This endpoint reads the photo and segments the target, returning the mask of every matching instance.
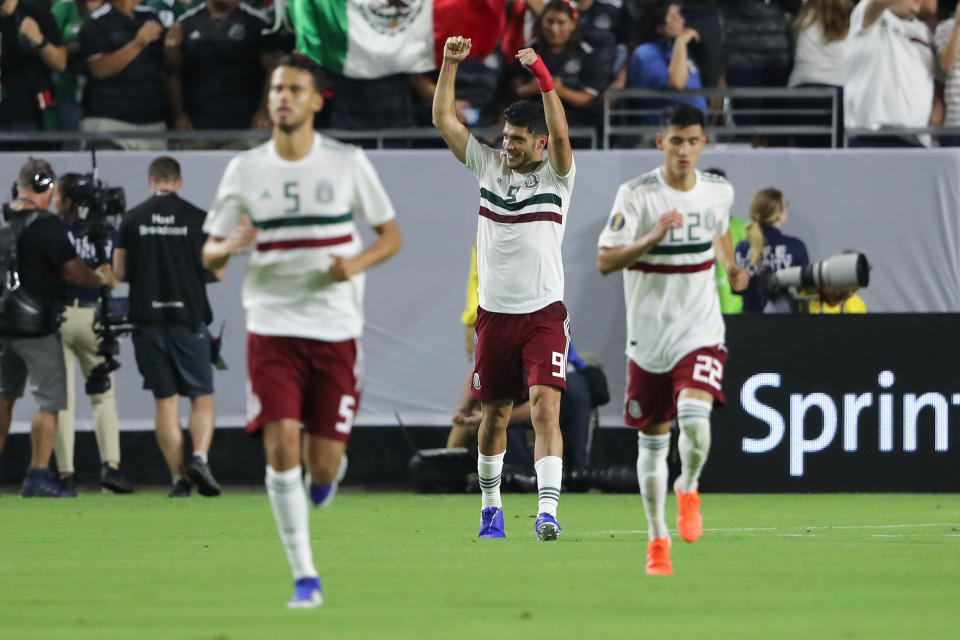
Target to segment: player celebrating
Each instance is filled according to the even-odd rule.
[[[536,434],[534,453],[539,492],[535,532],[539,540],[555,540],[562,531],[556,518],[562,475],[562,438],[559,426],[559,404],[565,383],[569,322],[563,299],[562,242],[575,173],[565,114],[548,70],[532,48],[519,51],[516,58],[537,78],[544,102],[517,102],[504,110],[503,153],[479,143],[456,117],[454,88],[457,65],[469,56],[471,41],[460,36],[448,38],[433,104],[433,123],[457,159],[476,175],[481,186],[477,244],[480,306],[476,323],[477,339],[472,395],[481,401],[478,468],[482,497],[480,538],[505,538],[500,482],[512,401],[525,393],[524,374],[529,388],[531,418]]]
[[[626,310],[628,370],[625,411],[626,425],[639,429],[637,471],[649,529],[647,574],[671,574],[669,535],[664,515],[667,487],[667,460],[670,424],[676,416],[680,427],[679,448],[683,471],[674,485],[678,500],[678,528],[683,539],[694,543],[702,533],[698,480],[710,448],[710,414],[714,402],[725,402],[721,386],[726,350],[723,343],[725,330],[713,273],[714,259],[720,259],[736,292],[746,287],[749,277],[735,265],[729,232],[729,211],[734,199],[733,188],[724,178],[695,170],[705,144],[704,117],[699,109],[681,103],[666,112],[663,130],[657,136],[657,146],[664,151],[664,165],[619,187],[608,223],[599,238],[598,269],[605,274],[623,269]]]
[[[243,298],[247,316],[248,400],[248,433],[262,435],[267,464],[265,482],[279,532],[294,574],[295,590],[289,608],[317,607],[323,601],[310,545],[307,500],[301,476],[301,423],[307,434],[305,442],[311,501],[318,507],[328,504],[345,469],[345,447],[358,406],[362,381],[363,358],[360,347],[364,270],[396,254],[402,242],[392,206],[371,164],[360,149],[325,138],[313,132],[314,116],[323,106],[323,77],[318,65],[302,55],[285,56],[272,73],[267,104],[275,127],[269,142],[230,160],[204,228],[211,235],[204,247],[204,265],[213,271],[224,266],[231,256],[253,250],[244,279]],[[364,251],[353,217],[361,217],[377,232],[377,241]]]

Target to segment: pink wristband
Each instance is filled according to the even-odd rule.
[[[540,92],[545,93],[554,89],[554,86],[550,72],[539,56],[536,61],[529,67],[529,71],[533,74],[539,86]]]

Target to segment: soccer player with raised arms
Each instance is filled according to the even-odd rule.
[[[750,277],[735,264],[729,233],[729,214],[735,191],[725,178],[695,170],[706,141],[703,112],[693,106],[681,104],[668,109],[656,144],[664,153],[664,165],[620,185],[608,221],[598,241],[598,269],[604,274],[623,270],[626,312],[628,372],[625,399],[625,423],[639,430],[637,472],[648,524],[649,541],[646,570],[648,574],[672,574],[669,534],[664,515],[668,478],[667,463],[672,419],[677,418],[680,430],[679,443],[682,471],[674,486],[678,501],[678,528],[684,541],[695,542],[703,532],[698,481],[710,448],[710,415],[714,403],[723,404],[722,379],[726,353],[724,342],[725,329],[714,279],[714,262],[718,259],[725,268],[734,291],[744,290]]]
[[[454,88],[457,65],[469,56],[471,40],[458,36],[447,39],[433,104],[433,123],[456,158],[477,177],[480,187],[477,245],[479,307],[476,325],[477,341],[472,394],[481,401],[478,472],[482,495],[480,538],[505,538],[500,486],[507,427],[513,402],[529,388],[532,421],[536,435],[534,454],[539,493],[535,532],[538,540],[555,540],[561,533],[557,512],[562,476],[562,438],[559,426],[559,404],[565,384],[569,325],[568,314],[562,301],[564,280],[561,247],[575,173],[565,114],[548,69],[532,49],[522,49],[515,57],[537,78],[543,101],[516,102],[505,109],[502,153],[479,142],[456,117]]]
[[[397,253],[402,242],[391,203],[370,162],[359,148],[339,143],[313,132],[314,116],[323,107],[323,71],[311,59],[296,54],[282,58],[271,75],[267,105],[274,125],[272,139],[263,145],[233,158],[226,168],[204,227],[210,236],[204,247],[204,267],[214,270],[224,267],[231,256],[252,251],[244,278],[243,301],[247,316],[248,402],[248,433],[262,436],[267,462],[265,483],[279,532],[292,568],[295,586],[290,608],[310,608],[322,604],[321,586],[313,561],[309,533],[307,495],[302,478],[301,459],[307,461],[309,498],[316,507],[328,505],[345,470],[345,448],[359,403],[363,374],[362,348],[364,271]],[[373,228],[378,238],[367,249],[363,247],[355,222],[358,217]],[[306,433],[305,455],[301,455],[301,424]]]

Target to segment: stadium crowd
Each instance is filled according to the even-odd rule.
[[[500,125],[502,106],[537,93],[536,84],[513,59],[518,48],[532,45],[550,70],[573,127],[603,127],[603,94],[610,89],[637,88],[671,91],[731,87],[819,87],[835,91],[846,115],[840,121],[855,129],[908,128],[960,124],[957,58],[960,40],[953,2],[928,0],[826,0],[702,0],[692,3],[667,0],[508,0],[498,48],[467,61],[457,78],[457,117],[469,127]],[[4,0],[0,5],[1,52],[0,57],[0,132],[66,131],[111,132],[270,129],[265,107],[265,76],[279,55],[297,47],[297,13],[280,7],[286,19],[277,19],[272,1],[198,0]],[[370,79],[328,71],[332,82],[318,126],[346,130],[428,127],[437,72],[392,74]],[[778,100],[680,96],[628,104],[653,114],[673,102],[689,102],[705,112],[711,122],[736,124],[774,124],[756,113],[737,117],[737,109],[777,108]],[[851,145],[929,145],[924,136],[883,136],[852,139]],[[163,137],[115,137],[111,142],[122,148],[165,148]],[[183,146],[252,146],[237,137],[217,141],[193,138]],[[793,115],[793,123],[830,123],[829,116]],[[756,144],[806,143],[797,139],[753,139]],[[20,140],[4,147],[38,147]],[[958,138],[944,135],[940,144],[956,144]],[[395,9],[384,0],[384,11]]]

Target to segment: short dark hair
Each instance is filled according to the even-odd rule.
[[[179,163],[173,158],[168,156],[161,156],[154,159],[150,164],[148,170],[148,175],[149,179],[155,182],[175,182],[181,178],[181,171]]]
[[[686,103],[679,103],[671,106],[663,111],[662,118],[662,124],[664,129],[673,126],[681,128],[698,125],[702,128],[706,127],[704,113],[698,108]]]
[[[60,176],[57,181],[57,188],[62,197],[72,201],[76,199],[76,188],[78,184],[84,180],[84,176],[80,173],[66,173]]]
[[[666,17],[671,6],[680,4],[679,0],[662,0],[648,4],[642,11],[636,40],[640,43],[654,42],[663,38],[663,34],[660,28],[664,26],[666,22]]]
[[[547,135],[548,131],[542,102],[531,100],[524,100],[515,102],[507,107],[503,112],[504,120],[511,125],[517,127],[526,127],[534,136]]]
[[[288,67],[307,72],[312,76],[315,89],[317,93],[323,94],[327,86],[326,76],[323,68],[315,61],[307,56],[297,53],[292,53],[281,56],[275,68],[284,67]]]
[[[16,185],[20,189],[29,189],[33,190],[46,191],[56,179],[56,175],[51,166],[47,161],[37,158],[29,157],[25,164],[20,169]],[[44,185],[48,185],[40,189],[36,189]]]

